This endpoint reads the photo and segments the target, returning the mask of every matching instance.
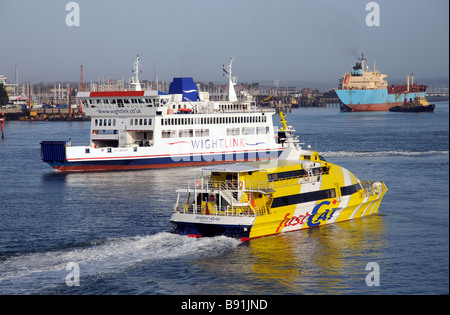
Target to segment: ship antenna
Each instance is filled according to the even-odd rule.
[[[238,84],[237,83],[237,77],[232,77],[232,66],[233,58],[230,58],[229,61],[226,71],[225,68],[223,69],[224,73],[229,79],[229,101],[234,102],[238,101],[237,100],[236,91],[235,93],[234,85]]]
[[[131,85],[134,85],[134,90],[136,91],[140,91],[142,90],[141,87],[139,80],[139,55],[137,55],[136,62],[134,62],[132,71],[135,75],[135,76],[131,78]]]

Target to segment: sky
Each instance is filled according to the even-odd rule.
[[[371,69],[376,60],[376,68],[392,79],[405,78],[413,72],[416,78],[449,78],[449,0],[379,0],[379,26],[367,26],[366,21],[367,15],[375,13],[374,9],[365,10],[369,0],[188,0],[78,0],[79,12],[79,26],[68,26],[65,21],[68,14],[74,14],[73,9],[66,10],[67,0],[0,0],[0,74],[8,76],[8,82],[14,82],[15,65],[19,66],[19,82],[79,82],[81,64],[84,69],[84,82],[94,81],[111,78],[129,80],[132,64],[139,53],[143,72],[140,78],[153,80],[156,72],[159,80],[171,81],[175,76],[189,76],[200,82],[227,82],[222,76],[222,65],[227,63],[230,57],[234,57],[233,74],[239,77],[239,82],[282,81],[338,81],[342,74],[349,72],[363,52]]]

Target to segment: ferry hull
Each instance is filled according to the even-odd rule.
[[[252,161],[276,159],[282,153],[283,149],[274,149],[276,150],[244,151],[226,153],[220,152],[212,154],[169,155],[160,155],[133,157],[134,156],[99,158],[80,157],[74,158],[66,157],[66,153],[61,153],[60,156],[42,157],[43,161],[47,163],[56,170],[63,172],[78,172],[101,171],[134,170],[150,169],[174,167],[194,166]]]

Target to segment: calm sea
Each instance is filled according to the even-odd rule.
[[[287,115],[288,124],[293,125],[303,142],[322,152],[326,159],[346,167],[362,180],[383,180],[389,189],[380,207],[379,214],[348,222],[276,236],[257,239],[244,244],[225,237],[193,239],[168,233],[171,227],[169,220],[176,197],[175,190],[193,176],[190,168],[119,172],[63,174],[58,173],[40,161],[40,140],[72,140],[73,145],[88,144],[90,122],[6,122],[6,139],[0,142],[0,294],[197,294],[201,295],[220,294],[449,294],[449,102],[438,102],[434,113],[341,113],[337,108],[300,108]],[[368,286],[365,279],[376,279],[372,272],[378,272],[379,285]]]

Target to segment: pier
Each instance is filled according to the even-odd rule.
[[[7,109],[2,109],[5,119],[12,120],[38,121],[59,121],[82,120],[90,120],[82,115],[73,114],[74,110],[70,111],[70,108],[34,108],[30,110],[24,110],[17,108],[5,108]]]

